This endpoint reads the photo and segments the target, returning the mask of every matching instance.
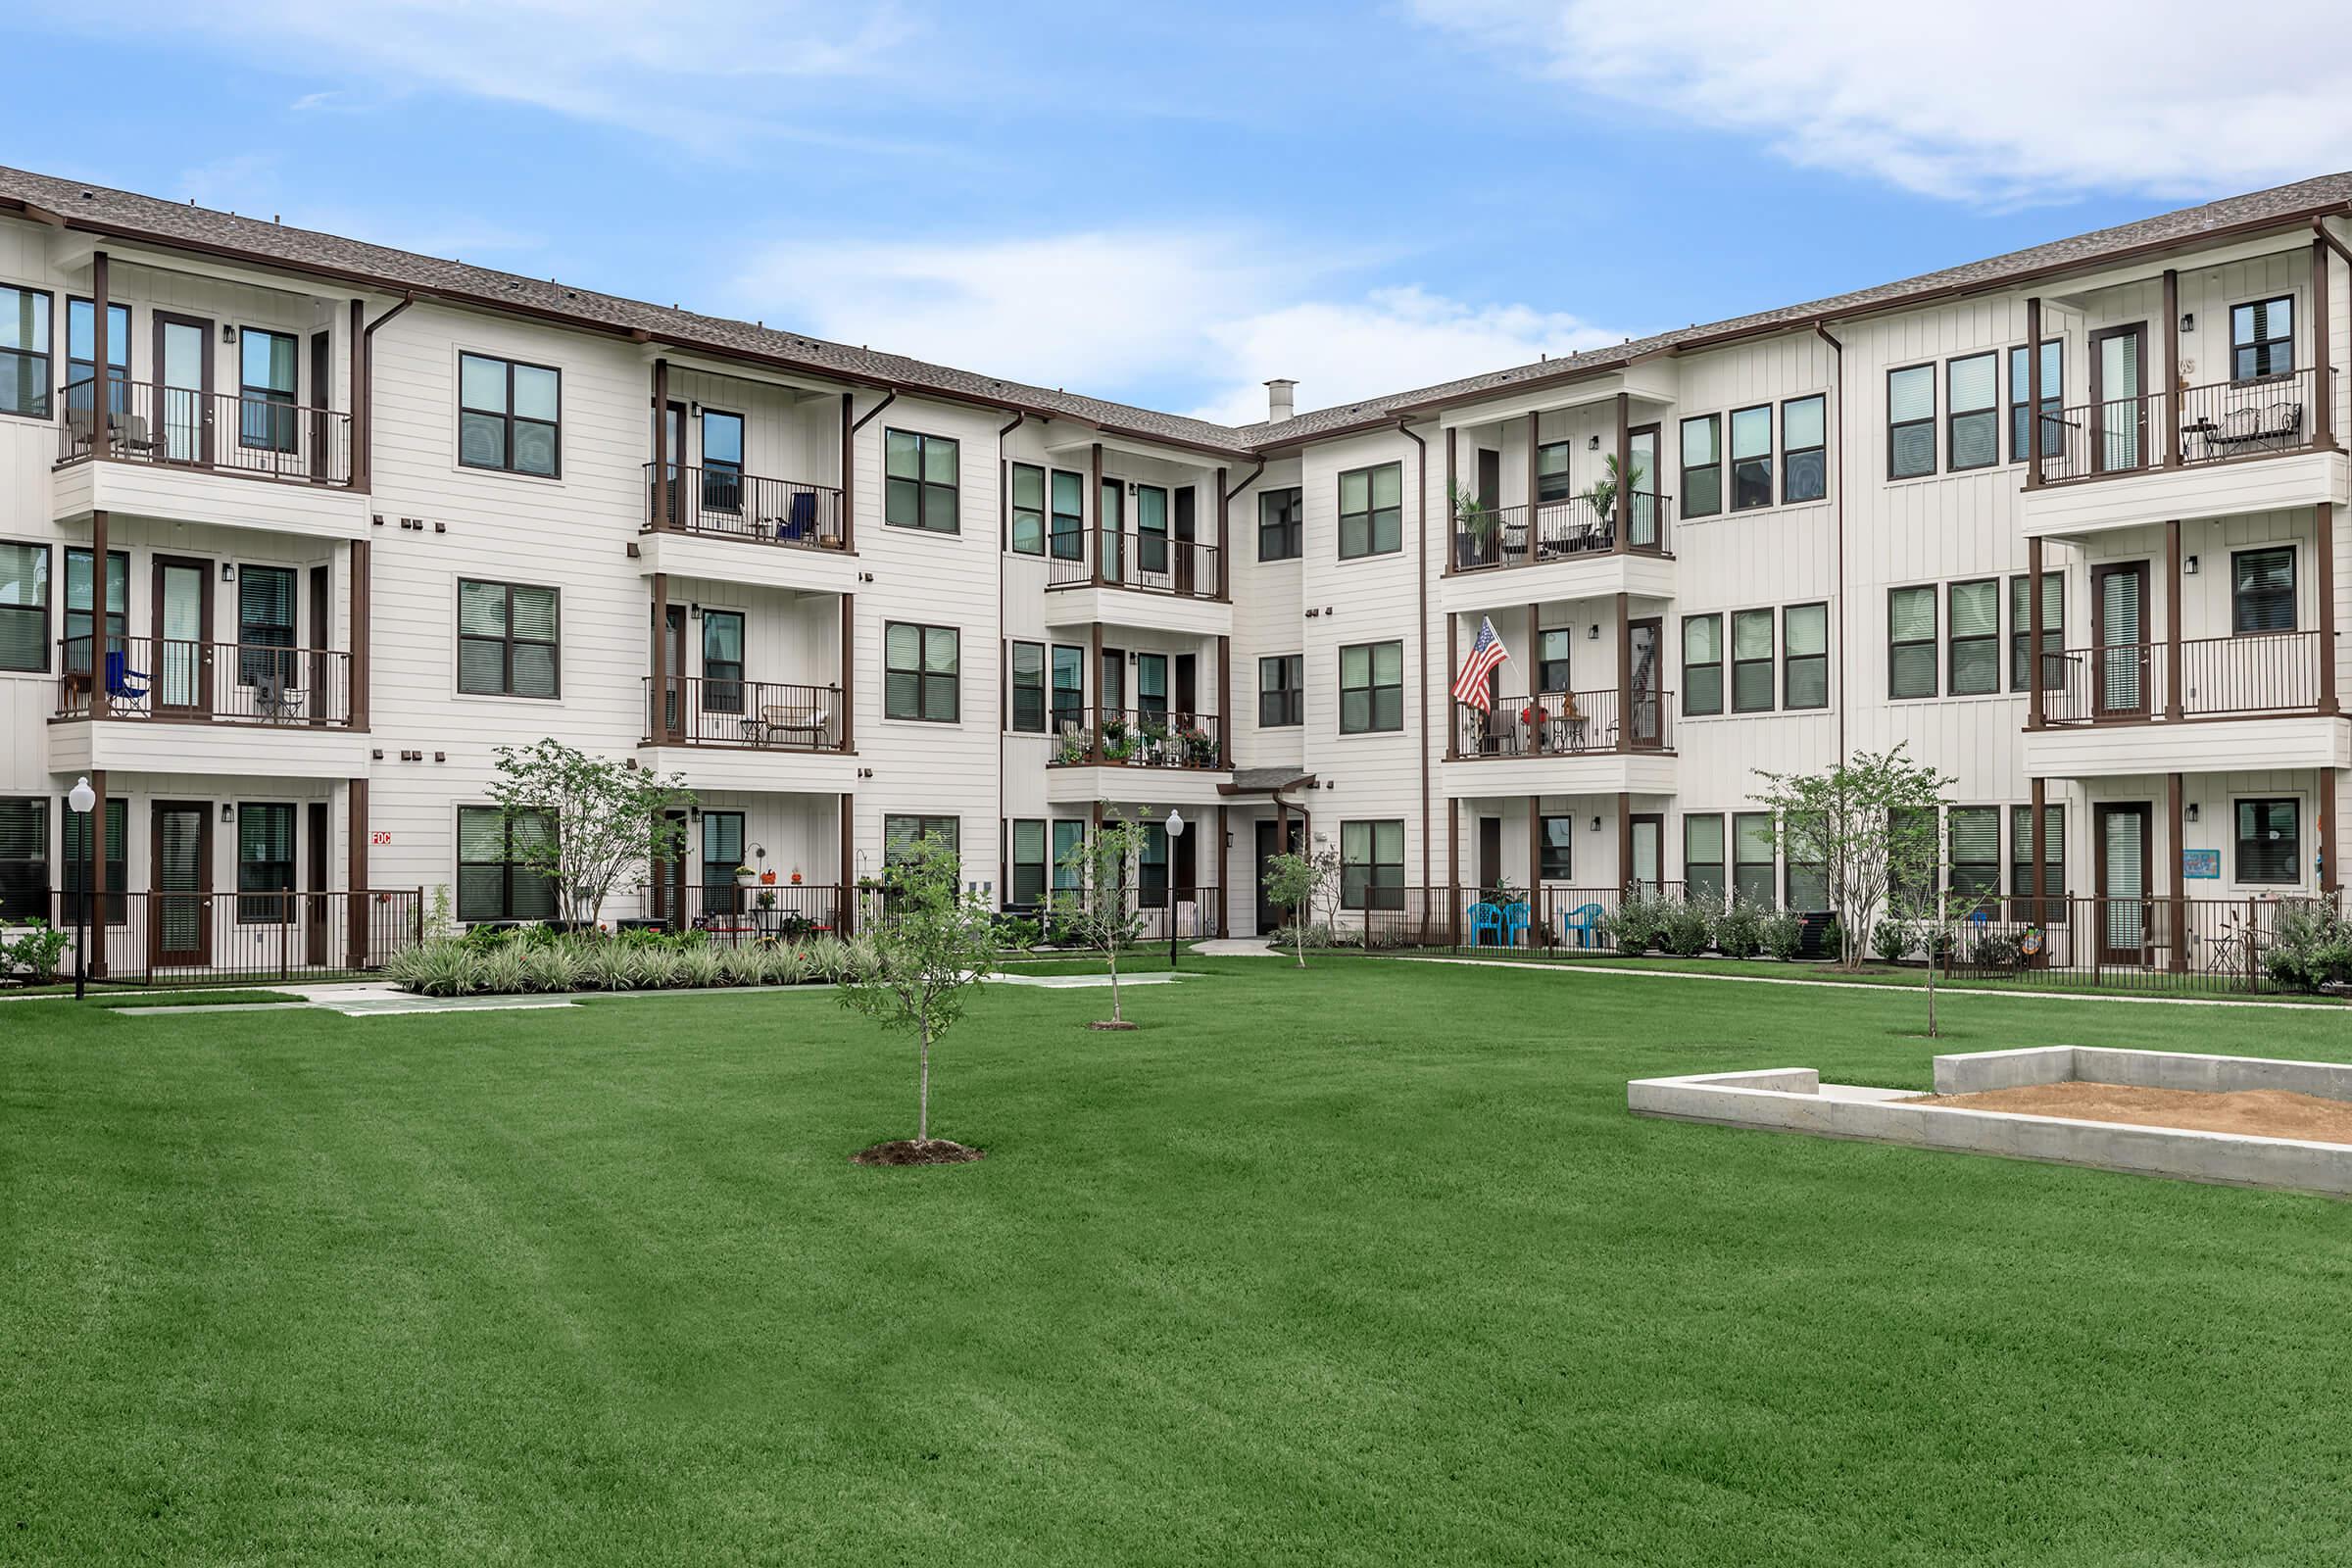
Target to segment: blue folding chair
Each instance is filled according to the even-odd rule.
[[[813,539],[816,526],[816,498],[813,493],[803,491],[791,496],[788,516],[777,523],[777,536],[780,541],[797,543]]]
[[[113,649],[105,654],[105,671],[106,689],[111,703],[127,708],[143,707],[149,695],[147,672],[128,669],[126,652]]]

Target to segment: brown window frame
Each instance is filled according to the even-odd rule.
[[[38,376],[30,376],[30,383],[38,390],[38,409],[0,408],[0,416],[47,422],[53,417],[55,402],[53,391],[57,354],[57,324],[56,296],[54,291],[16,283],[0,283],[0,290],[39,298],[43,303],[45,344],[41,349],[22,348],[0,349],[0,359],[9,362],[38,362]],[[24,384],[30,370],[29,365],[21,365],[15,373],[19,385]]]
[[[1007,707],[1004,725],[1009,733],[1050,734],[1049,672],[1050,657],[1047,643],[1024,639],[1008,639],[1006,655]],[[1033,682],[1024,682],[1020,668],[1020,655],[1023,650],[1034,652],[1037,661]],[[1031,698],[1035,705],[1035,723],[1023,723],[1023,697]]]
[[[1886,471],[1887,481],[1892,482],[1931,477],[1938,473],[1940,453],[1936,450],[1937,417],[1941,389],[1938,385],[1938,361],[1931,361],[1891,368],[1886,373]],[[1932,405],[1926,416],[1898,421],[1893,416],[1893,390],[1895,377],[1920,371],[1927,371],[1927,383],[1931,390]],[[1897,432],[1923,426],[1930,432],[1931,452],[1927,467],[1913,472],[1898,471],[1896,467]]]
[[[2231,334],[2230,349],[2230,380],[2233,385],[2256,384],[2292,375],[2295,369],[2294,322],[2302,313],[2295,294],[2290,293],[2232,303],[2229,311]],[[2288,314],[2288,326],[2284,336],[2256,339],[2240,345],[2236,333],[2237,315],[2241,311],[2267,312],[2279,305],[2285,306]],[[2280,345],[2287,361],[2283,368],[2272,367],[2241,374],[2239,369],[2240,354],[2251,350],[2263,364],[2263,351],[2273,345]]]
[[[1808,505],[1826,501],[1829,493],[1827,393],[1817,392],[1784,400],[1779,404],[1781,505]],[[1812,445],[1797,447],[1788,445],[1788,416],[1791,409],[1807,403],[1820,405],[1821,441]],[[1821,461],[1816,471],[1818,488],[1807,494],[1795,494],[1794,482],[1798,459],[1817,455]]]
[[[883,631],[884,718],[889,721],[945,724],[960,724],[961,661],[959,627],[907,621],[885,621]],[[890,633],[895,626],[916,630],[918,662],[914,669],[894,668],[889,662]],[[951,673],[935,672],[926,667],[930,634],[943,631],[955,639],[956,668]],[[912,674],[916,679],[914,711],[910,713],[890,711],[889,677],[893,674]],[[951,683],[954,712],[943,718],[927,715],[927,696],[934,679]]]
[[[1944,694],[1950,697],[1980,697],[2000,695],[2004,689],[2002,649],[2003,579],[1996,577],[1955,579],[1944,584],[1941,629],[1945,646],[1943,676]],[[1992,631],[1961,635],[1958,631],[1957,606],[1960,589],[1989,587],[1993,593]],[[1989,643],[1994,654],[1992,684],[1981,689],[1961,689],[1959,656],[1964,645],[1972,646]]]
[[[1940,643],[1943,608],[1936,583],[1892,584],[1887,591],[1886,648],[1887,652],[1887,701],[1928,701],[1941,695],[1942,664]],[[1895,637],[1894,609],[1895,595],[1925,591],[1936,619],[1927,638],[1899,639]],[[1899,648],[1914,648],[1926,646],[1931,652],[1930,668],[1934,672],[1929,691],[1914,693],[1898,693],[1895,688],[1895,651]]]
[[[1778,442],[1775,406],[1767,403],[1732,409],[1726,416],[1726,462],[1730,475],[1728,502],[1731,513],[1769,509],[1776,504],[1775,456]],[[1740,422],[1743,416],[1759,416],[1764,434],[1764,446],[1761,455],[1741,455],[1738,446]],[[1752,467],[1761,465],[1761,499],[1743,502],[1740,498],[1743,466]]]
[[[1721,413],[1682,416],[1677,423],[1679,481],[1683,518],[1688,519],[1724,514],[1730,498],[1726,476],[1726,441]],[[1714,462],[1695,465],[1689,462],[1688,431],[1693,424],[1711,427]],[[1695,472],[1711,472],[1715,477],[1715,499],[1713,505],[1701,509],[1692,504],[1690,475]]]
[[[504,472],[534,479],[562,480],[564,467],[563,430],[564,403],[562,368],[461,348],[458,352],[456,397],[458,412],[458,466],[484,472]],[[556,416],[552,420],[520,416],[514,413],[514,373],[519,368],[543,371],[555,376]],[[469,359],[505,367],[505,407],[502,411],[471,408],[465,401],[465,362]],[[464,434],[466,417],[469,416],[502,420],[502,463],[494,464],[472,462],[466,456]],[[553,450],[553,466],[547,472],[515,466],[515,426],[517,422],[549,428]]]
[[[1999,426],[2003,412],[2001,380],[2001,351],[1996,349],[1956,356],[1945,361],[1941,392],[1944,402],[1942,429],[1944,471],[1953,473],[1977,471],[2001,466],[2002,436]],[[1960,409],[1954,391],[1954,374],[1958,368],[1980,361],[1989,362],[1992,375],[1990,401],[1984,406]],[[1993,420],[1989,454],[1983,462],[1964,464],[1959,461],[1960,444],[1958,438],[1962,420]]]
[[[562,590],[560,586],[494,579],[459,577],[456,592],[456,651],[455,689],[460,696],[503,698],[530,701],[560,701],[563,695]],[[468,584],[506,590],[505,632],[499,638],[463,630],[464,591]],[[519,588],[553,595],[555,638],[545,641],[516,637],[514,594]],[[463,646],[467,642],[498,643],[502,648],[502,687],[496,691],[474,691],[465,688]],[[514,655],[517,643],[551,650],[552,689],[546,694],[517,692],[514,688]]]
[[[1723,612],[1710,612],[1682,616],[1682,638],[1679,655],[1682,672],[1683,711],[1686,716],[1708,716],[1724,714],[1729,699],[1729,647]],[[1692,662],[1689,658],[1690,629],[1696,622],[1713,622],[1717,657],[1712,661]],[[1694,706],[1696,682],[1691,679],[1692,671],[1713,670],[1715,674],[1713,703],[1705,708]]]
[[[1815,711],[1827,710],[1831,706],[1829,671],[1830,648],[1834,633],[1826,600],[1802,602],[1784,607],[1781,612],[1782,709],[1790,711]],[[1796,612],[1802,611],[1820,611],[1823,631],[1823,650],[1817,654],[1798,654],[1789,649],[1789,627]],[[1821,702],[1797,702],[1792,692],[1792,676],[1799,663],[1819,663],[1822,669]]]
[[[1400,553],[1403,549],[1403,465],[1399,460],[1342,470],[1335,478],[1335,503],[1339,508],[1336,526],[1338,559],[1343,563]],[[1380,506],[1376,499],[1376,475],[1393,469],[1396,474],[1398,501],[1394,509]],[[1353,513],[1346,511],[1345,496],[1348,481],[1361,474],[1365,481],[1365,510]],[[1383,547],[1377,525],[1384,513],[1395,512],[1395,542]],[[1360,522],[1364,548],[1350,551],[1348,547],[1350,519]]]
[[[54,546],[49,543],[15,539],[0,539],[0,546],[12,546],[39,552],[38,580],[40,595],[37,603],[0,604],[0,616],[22,616],[38,620],[33,646],[38,662],[26,665],[0,666],[10,673],[47,673],[51,666],[51,612],[59,597],[58,573],[59,560]]]
[[[956,536],[961,535],[960,469],[960,438],[907,429],[885,426],[882,439],[883,519],[884,526],[914,532]],[[927,478],[929,447],[941,443],[954,450],[956,478],[950,483]],[[892,474],[889,466],[892,440],[901,438],[914,442],[915,465],[912,476]],[[901,485],[914,487],[914,521],[894,521],[891,501]],[[935,492],[944,492],[948,501],[949,526],[936,528],[929,523],[930,501]]]

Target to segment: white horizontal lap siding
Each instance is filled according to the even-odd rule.
[[[1259,662],[1264,658],[1303,653],[1305,566],[1301,560],[1259,562],[1257,552],[1260,496],[1300,484],[1300,463],[1296,458],[1273,463],[1230,503],[1230,579],[1233,591],[1232,674],[1234,689],[1230,725],[1236,766],[1302,766],[1307,747],[1302,726],[1258,727]]]

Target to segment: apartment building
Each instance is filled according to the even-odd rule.
[[[1954,776],[1953,879],[1992,891],[2102,897],[2101,952],[2158,963],[2187,941],[2184,905],[2329,890],[2347,735],[2337,640],[2349,175],[2313,180],[1835,298],[1301,416],[1276,381],[1266,422],[1237,429],[26,172],[0,174],[0,896],[8,915],[74,915],[98,831],[111,968],[343,967],[378,957],[441,887],[468,922],[551,913],[489,801],[498,746],[550,736],[685,778],[686,852],[607,914],[675,923],[753,920],[738,864],[792,917],[846,926],[854,886],[916,833],[952,836],[971,882],[1014,908],[1046,897],[1058,857],[1107,811],[1152,813],[1141,892],[1187,933],[1263,929],[1262,859],[1311,834],[1343,853],[1347,904],[1450,926],[1481,887],[1540,888],[1539,910],[1641,883],[1816,906],[1818,877],[1778,859],[1755,808],[1756,776],[1900,743]],[[1488,623],[1508,648],[1484,710],[1451,699],[1453,674]],[[87,776],[100,801],[85,818],[65,798]]]

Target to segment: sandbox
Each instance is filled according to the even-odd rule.
[[[1821,1083],[1813,1068],[1791,1068],[1638,1080],[1628,1084],[1628,1108],[1637,1114],[2082,1165],[2205,1182],[2352,1196],[2352,1065],[2267,1058],[2065,1046],[1936,1056],[1934,1093]]]

